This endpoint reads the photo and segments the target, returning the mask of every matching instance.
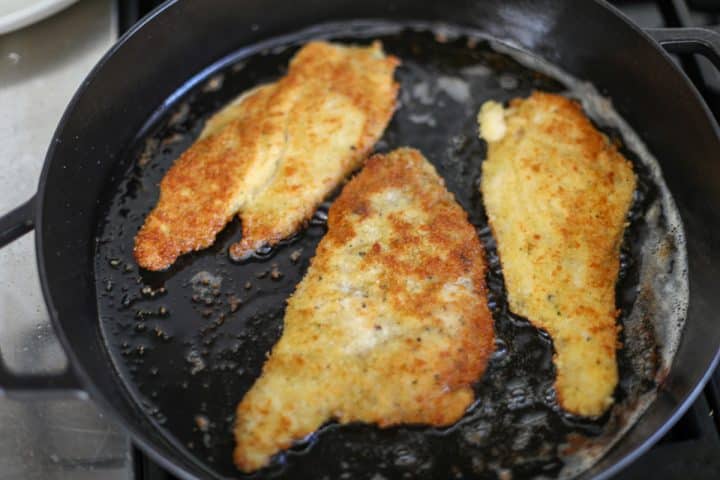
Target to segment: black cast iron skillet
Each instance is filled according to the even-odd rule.
[[[689,263],[690,301],[684,333],[671,370],[660,373],[659,397],[623,439],[581,478],[607,478],[629,463],[661,437],[692,402],[717,363],[720,329],[715,324],[720,304],[716,279],[720,277],[720,139],[717,126],[694,88],[657,43],[674,52],[701,53],[720,64],[720,35],[702,28],[643,32],[604,3],[593,1],[364,1],[168,1],[121,38],[87,78],[68,108],[51,143],[36,197],[0,220],[0,246],[35,228],[40,276],[50,316],[70,361],[70,370],[57,376],[19,376],[0,364],[0,377],[4,393],[21,396],[43,392],[87,394],[129,431],[135,442],[172,473],[184,478],[235,476],[227,458],[210,458],[231,448],[228,413],[259,371],[264,353],[279,336],[283,299],[299,279],[325,226],[319,214],[305,234],[245,265],[229,265],[222,248],[237,237],[237,224],[230,225],[211,250],[183,258],[167,273],[137,272],[128,249],[137,226],[152,205],[153,186],[174,157],[191,142],[204,117],[242,89],[278,76],[294,48],[274,48],[321,34],[350,41],[357,36],[354,25],[409,21],[451,25],[524,48],[598,87],[636,130],[660,162],[685,226]],[[499,471],[461,463],[451,433],[408,428],[379,432],[369,426],[329,427],[307,452],[302,445],[265,473],[306,477],[373,474],[378,467],[389,476],[437,477],[437,472],[484,476]],[[441,153],[445,147],[432,125],[419,132],[397,119],[390,127],[380,149],[414,141],[434,161],[475,223],[482,227],[482,212],[472,210],[480,202],[471,193],[484,147],[469,136],[454,141],[466,164],[442,166]],[[467,60],[468,48],[451,39],[435,49],[425,33],[412,33],[405,37],[386,37],[386,47],[410,60],[424,56],[436,74]],[[482,50],[475,59],[511,73],[520,86],[501,100],[535,89],[560,90],[551,79],[533,75]],[[552,378],[548,339],[525,337],[529,354],[538,354],[535,371]],[[548,422],[590,434],[603,423],[573,419],[548,411]],[[385,469],[368,442],[381,446],[400,446]],[[514,473],[535,475],[542,466],[550,475],[560,468],[550,460]],[[471,112],[456,125],[460,132],[474,130]],[[521,320],[513,319],[512,332],[530,330]],[[305,249],[297,264],[287,257],[302,245]],[[266,273],[277,262],[283,278]],[[500,300],[493,313],[508,315]],[[333,23],[307,33],[307,27]],[[345,457],[358,465],[342,465]]]

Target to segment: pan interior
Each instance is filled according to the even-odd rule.
[[[596,112],[595,118],[610,137],[622,144],[638,175],[638,185],[622,250],[621,274],[617,289],[623,347],[619,351],[620,380],[613,409],[600,420],[587,420],[564,414],[558,407],[553,389],[552,343],[548,337],[508,311],[501,270],[477,186],[486,149],[477,136],[476,113],[485,100],[505,101],[537,90],[578,93],[560,73],[551,75],[505,48],[497,49],[483,37],[459,29],[399,26],[378,23],[323,27],[237,54],[204,73],[159,112],[123,158],[109,183],[97,234],[95,274],[101,328],[112,360],[130,393],[160,431],[186,453],[222,478],[241,476],[232,464],[234,407],[259,375],[266,356],[281,334],[285,302],[304,273],[325,230],[326,212],[332,200],[322,205],[307,228],[284,243],[241,264],[230,262],[226,249],[241,237],[239,220],[232,221],[209,249],[181,257],[167,272],[155,273],[139,270],[132,256],[133,237],[158,198],[157,184],[175,159],[193,142],[207,117],[244,90],[280,77],[298,46],[311,38],[325,37],[344,42],[366,43],[380,38],[386,51],[403,59],[396,76],[401,85],[398,110],[376,149],[383,152],[405,145],[419,148],[436,167],[475,226],[487,249],[489,298],[497,335],[497,349],[482,380],[476,384],[477,401],[458,424],[446,429],[407,426],[385,429],[359,424],[340,426],[332,423],[276,458],[261,474],[279,478],[473,478],[565,476],[587,467],[611,446],[650,401],[659,374],[669,366],[680,324],[665,329],[672,315],[683,318],[683,306],[674,304],[670,313],[657,305],[655,291],[684,276],[682,230],[672,220],[676,214],[658,172],[631,135]],[[645,281],[649,270],[666,276],[662,286]]]

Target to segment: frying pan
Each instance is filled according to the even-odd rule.
[[[228,265],[222,248],[237,234],[236,224],[220,235],[216,247],[180,260],[170,271],[153,276],[129,264],[127,247],[150,203],[142,211],[124,210],[118,202],[152,198],[151,185],[198,130],[203,118],[242,89],[281,74],[278,65],[288,59],[293,48],[279,48],[315,36],[354,39],[354,22],[367,25],[412,22],[459,27],[495,41],[515,45],[549,61],[575,77],[592,82],[614,105],[658,159],[684,225],[688,258],[689,304],[682,338],[670,370],[658,372],[658,394],[653,403],[622,439],[580,478],[606,478],[623,468],[660,438],[694,400],[717,363],[720,329],[715,324],[720,306],[717,283],[720,273],[720,138],[717,125],[695,89],[663,49],[680,53],[701,53],[720,65],[720,35],[706,29],[641,30],[603,1],[452,0],[447,2],[391,1],[215,1],[168,1],[124,35],[91,72],[69,105],[51,142],[36,197],[0,219],[0,246],[35,228],[38,267],[49,314],[71,364],[60,376],[19,376],[0,364],[0,381],[6,394],[18,396],[48,393],[88,395],[131,434],[134,441],[165,469],[182,478],[223,478],[237,475],[212,454],[228,447],[213,444],[229,437],[228,424],[214,417],[217,409],[230,410],[259,370],[264,353],[279,336],[283,294],[300,278],[323,227],[322,208],[302,237],[286,243],[284,251],[269,251],[245,265]],[[458,452],[445,441],[445,432],[434,432],[434,441],[417,446],[412,440],[427,433],[411,427],[379,432],[370,427],[330,425],[311,449],[304,443],[280,461],[297,470],[270,470],[270,474],[313,477],[328,464],[327,476],[372,476],[376,470],[367,440],[384,446],[388,435],[417,449],[397,453],[388,475],[430,477],[440,469],[460,477],[484,476],[454,465]],[[230,294],[248,290],[243,299],[254,308],[239,307],[236,317],[218,315],[216,297],[238,305]],[[173,338],[173,328],[204,319],[208,308],[207,325],[188,343]],[[202,379],[229,369],[240,380],[223,389]],[[140,311],[131,307],[144,301],[132,291],[165,301],[165,309]],[[230,340],[221,362],[205,362],[204,350]],[[525,88],[559,89],[550,79],[529,75]],[[174,390],[167,380],[174,370],[183,370],[186,390]],[[589,433],[597,424],[565,417],[562,421]],[[250,333],[221,334],[225,324],[240,325]],[[214,404],[201,403],[203,388],[220,396]],[[467,162],[484,154],[478,145],[468,147]],[[160,339],[153,345],[138,343],[152,331]],[[304,246],[301,259],[295,264],[287,254]],[[414,457],[423,452],[437,462],[430,466]],[[159,368],[142,357],[156,351],[155,362],[167,361]],[[470,168],[457,176],[456,186],[474,174]],[[139,170],[150,150],[150,174]],[[160,410],[156,405],[167,390],[173,394]],[[348,471],[341,454],[361,465]],[[480,199],[458,198],[468,210]],[[268,263],[277,263],[280,276],[268,273]],[[197,405],[197,416],[181,407],[185,404]],[[531,341],[550,352],[540,336]],[[516,319],[518,331],[529,326]],[[441,69],[445,49],[437,57]],[[126,320],[127,311],[140,319]],[[181,276],[185,283],[171,288]],[[394,146],[392,136],[384,147]],[[548,474],[558,471],[551,463]]]

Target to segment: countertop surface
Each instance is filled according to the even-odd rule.
[[[116,8],[114,0],[83,0],[63,11],[30,27],[0,36],[0,190],[0,215],[28,200],[36,189],[45,154],[56,126],[71,97],[89,71],[117,38]],[[127,436],[103,417],[90,401],[70,398],[62,399],[14,400],[0,397],[0,479],[34,480],[77,479],[125,480],[133,477]],[[0,350],[5,361],[14,370],[25,373],[45,373],[63,370],[66,360],[50,326],[39,284],[35,257],[34,238],[31,232],[0,251]]]

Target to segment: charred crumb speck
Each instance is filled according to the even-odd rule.
[[[252,287],[252,285],[250,281],[246,281],[246,284],[245,282],[244,287],[246,290],[250,290]]]
[[[256,278],[260,279],[264,278],[268,275],[268,271],[266,270],[262,270],[264,271],[258,272],[255,275]]]

